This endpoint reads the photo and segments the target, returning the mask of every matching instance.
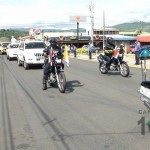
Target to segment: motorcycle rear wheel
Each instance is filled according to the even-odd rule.
[[[128,77],[130,73],[130,70],[128,64],[124,62],[124,63],[121,64],[120,73],[122,77]]]
[[[60,81],[57,81],[58,87],[60,92],[63,93],[65,92],[66,86],[66,80],[65,73],[63,72],[59,72],[58,75],[58,80]]]

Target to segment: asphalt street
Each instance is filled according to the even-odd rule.
[[[149,150],[150,146],[150,133],[147,126],[145,124],[145,133],[143,136],[141,130],[142,130],[140,120],[143,116],[145,118],[145,122],[150,120],[150,113],[140,100],[139,88],[142,79],[141,74],[141,69],[130,67],[130,76],[126,78],[122,77],[119,73],[109,73],[104,75],[99,72],[98,66],[98,62],[74,58],[70,58],[70,67],[65,66],[65,71],[67,82],[67,88],[64,94],[60,93],[57,87],[48,87],[48,89],[44,91],[42,89],[42,78],[43,70],[39,67],[33,67],[28,70],[18,66],[16,61],[8,61],[5,55],[0,55],[0,136],[0,150],[80,150],[142,150],[140,149]],[[149,69],[148,72],[150,74]]]

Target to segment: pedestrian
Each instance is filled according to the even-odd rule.
[[[92,45],[93,47],[92,43],[89,43],[88,48],[89,59],[92,59]]]
[[[140,54],[141,48],[140,43],[141,42],[137,41],[135,43],[135,65],[139,65],[140,63]]]
[[[11,38],[11,43],[14,44],[16,43],[16,40],[13,35]]]
[[[76,57],[76,49],[77,49],[75,45],[71,46],[73,47],[74,57]]]

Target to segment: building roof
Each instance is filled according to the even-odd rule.
[[[138,41],[141,42],[150,42],[150,35],[138,35],[137,38]]]
[[[119,29],[106,27],[105,26],[105,31],[119,31]],[[103,31],[104,29],[102,28],[98,28],[100,29],[94,29],[94,31]]]

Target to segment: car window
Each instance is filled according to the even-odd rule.
[[[2,43],[2,45],[5,49],[9,43]]]
[[[41,42],[37,43],[39,42],[31,42],[29,43],[25,43],[25,49],[34,49],[41,48],[45,48],[45,44]]]
[[[146,45],[142,47],[142,51],[144,49],[146,49],[150,50],[150,45]]]

